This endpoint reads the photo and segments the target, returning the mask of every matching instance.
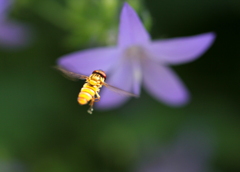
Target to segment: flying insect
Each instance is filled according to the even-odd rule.
[[[77,100],[80,105],[84,105],[88,103],[89,102],[90,107],[87,112],[91,115],[93,111],[93,107],[94,103],[99,101],[100,100],[100,96],[99,93],[102,86],[104,86],[115,92],[128,96],[138,97],[138,96],[132,93],[125,91],[121,89],[108,84],[105,81],[107,77],[106,73],[104,71],[100,70],[94,70],[90,76],[79,74],[69,71],[61,67],[56,67],[56,69],[57,69],[63,73],[63,74],[72,79],[79,79],[86,80],[86,82],[81,89],[78,95],[78,96]]]

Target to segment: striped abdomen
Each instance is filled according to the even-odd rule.
[[[90,85],[87,83],[85,83],[78,96],[78,103],[82,105],[86,104],[94,97],[96,93],[99,89]]]

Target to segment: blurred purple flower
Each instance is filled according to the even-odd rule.
[[[15,48],[24,46],[29,40],[28,30],[26,26],[24,24],[8,19],[8,15],[10,10],[10,8],[12,5],[12,0],[0,0],[0,46],[6,48]]]
[[[136,94],[140,94],[140,87],[142,82],[147,91],[158,100],[173,106],[179,106],[184,104],[188,101],[189,97],[188,91],[178,77],[167,65],[172,65],[186,63],[195,60],[207,50],[211,45],[215,37],[214,33],[207,33],[199,35],[187,37],[169,39],[163,40],[151,41],[149,34],[145,29],[135,11],[125,2],[120,17],[120,22],[118,40],[118,46],[114,47],[96,48],[72,53],[61,57],[57,64],[73,72],[89,75],[93,70],[100,69],[106,71],[109,77],[106,82],[117,87]],[[100,108],[114,108],[123,104],[130,97],[123,96],[103,88],[101,95],[101,101],[96,105]]]
[[[27,170],[26,165],[21,162],[20,162],[17,160],[4,160],[0,159],[0,171],[3,172],[26,172]]]
[[[144,155],[143,161],[139,163],[136,171],[139,172],[204,172],[210,170],[210,163],[214,150],[215,145],[214,141],[209,133],[205,133],[201,130],[195,130],[191,128],[185,131],[180,134],[175,142],[171,145],[163,148],[159,151],[155,151],[150,155]]]

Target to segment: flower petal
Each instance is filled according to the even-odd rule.
[[[115,64],[120,54],[117,48],[113,47],[108,47],[106,48],[97,48],[80,51],[75,52],[64,56],[59,59],[58,60],[58,65],[63,67],[73,72],[75,72],[81,74],[87,75],[91,74],[94,70],[100,69],[104,71],[108,71],[113,64]]]
[[[177,38],[168,39],[164,40],[154,41],[148,48],[152,54],[150,57],[155,58],[153,59],[164,63],[173,64],[179,64],[188,62],[192,61],[196,59],[200,56],[210,47],[213,42],[215,38],[215,34],[210,32],[211,33],[207,33],[193,36]]]
[[[7,14],[9,9],[12,4],[12,0],[0,0],[0,20],[6,17]]]
[[[179,106],[184,104],[188,101],[189,97],[188,92],[183,84],[180,80],[171,69],[165,66],[160,66],[152,61],[148,60],[144,60],[143,71],[143,82],[144,86],[149,93],[158,100],[163,102],[169,105],[175,106]]]
[[[124,48],[134,44],[145,44],[149,42],[150,41],[150,37],[148,33],[145,29],[143,25],[135,11],[133,10],[131,6],[127,5],[129,4],[125,2],[121,13],[120,20],[119,32],[118,39],[118,45]]]
[[[30,35],[29,37],[29,32],[28,28],[24,25],[16,22],[5,22],[7,21],[0,23],[0,45],[6,47],[14,47],[25,46],[29,41]]]
[[[113,72],[109,74],[111,76],[105,81],[109,84],[124,90],[128,92],[131,92],[132,90],[132,82],[133,77],[132,72],[131,63],[125,60],[120,63],[119,66],[115,67]],[[129,97],[118,93],[111,90],[105,87],[101,90],[100,94],[101,98],[99,102],[96,103],[96,107],[100,109],[112,109],[120,106],[127,101],[128,98],[129,100]]]

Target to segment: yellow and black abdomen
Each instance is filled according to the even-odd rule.
[[[93,99],[95,95],[98,90],[98,88],[94,87],[87,83],[85,83],[82,88],[78,96],[78,102],[80,105],[84,105],[88,103],[89,101]]]

